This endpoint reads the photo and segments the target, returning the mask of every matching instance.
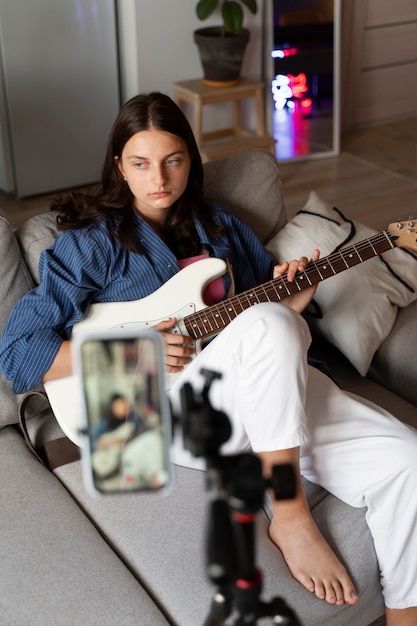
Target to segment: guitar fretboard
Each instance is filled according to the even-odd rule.
[[[317,284],[326,279],[383,253],[396,246],[387,231],[382,232],[360,242],[351,245],[309,264],[305,271],[297,273],[294,281],[290,283],[286,277],[278,277],[254,288],[241,293],[219,303],[187,316],[183,320],[189,334],[195,339],[205,339],[218,333],[224,328],[244,310],[256,304],[264,302],[278,302],[306,288]]]

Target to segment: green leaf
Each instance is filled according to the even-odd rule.
[[[256,14],[257,12],[257,0],[241,0],[241,2],[253,13],[251,14]]]
[[[207,19],[216,9],[218,4],[218,0],[199,0],[196,6],[196,12],[198,19],[203,20]]]
[[[222,17],[227,30],[233,34],[237,34],[241,31],[243,22],[243,10],[239,3],[234,0],[226,0],[223,4],[222,11]]]

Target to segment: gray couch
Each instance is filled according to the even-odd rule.
[[[84,489],[79,462],[69,463],[49,472],[28,449],[16,425],[20,398],[12,396],[8,382],[1,380],[0,456],[1,486],[0,524],[2,529],[0,592],[0,623],[13,626],[116,625],[159,625],[197,626],[204,623],[215,589],[206,576],[204,531],[207,509],[204,472],[175,467],[175,485],[168,496],[136,495],[110,496],[97,500],[92,499]],[[267,539],[269,506],[267,501],[257,520],[257,561],[264,574],[263,599],[281,596],[297,613],[305,626],[367,626],[383,615],[383,602],[378,579],[378,568],[363,509],[351,508],[306,480],[305,487],[314,516],[325,537],[347,565],[359,592],[360,600],[357,606],[334,607],[318,600],[292,579],[279,552]],[[314,355],[327,358],[335,377],[341,385],[378,402],[406,421],[417,425],[416,361],[409,348],[409,338],[414,336],[416,305],[411,305],[399,313],[395,327],[376,355],[369,376],[362,379],[338,351],[317,336],[313,343]],[[208,196],[232,208],[266,241],[287,222],[278,168],[272,156],[262,150],[235,155],[205,164],[205,188]],[[36,281],[39,254],[57,235],[52,215],[47,214],[30,219],[14,233],[4,214],[0,219],[1,255],[1,330],[13,305]],[[34,403],[28,424],[31,436],[36,445],[62,435],[51,412]]]

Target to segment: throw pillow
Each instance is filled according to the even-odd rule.
[[[417,257],[406,249],[395,248],[334,276],[320,283],[308,312],[312,328],[324,336],[348,358],[361,375],[365,376],[375,353],[393,327],[397,313],[397,307],[405,307],[417,298]],[[323,201],[315,192],[311,192],[304,207],[266,246],[279,262],[311,254],[314,248],[319,248],[322,257],[375,235],[376,231],[362,224],[349,220],[336,208]]]

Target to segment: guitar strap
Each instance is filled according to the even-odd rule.
[[[233,268],[231,263],[227,257],[226,262],[226,270],[230,278],[231,283],[227,294],[226,299],[233,297],[235,294],[235,282]]]
[[[36,401],[36,414],[31,414],[39,418],[53,415],[47,396],[45,392],[35,390],[28,393],[23,397],[19,407],[19,426],[27,446],[37,459],[51,471],[62,466],[80,460],[80,455],[79,448],[66,436],[56,438],[38,445],[32,439],[27,422],[27,418],[32,418],[28,414],[29,403]]]

